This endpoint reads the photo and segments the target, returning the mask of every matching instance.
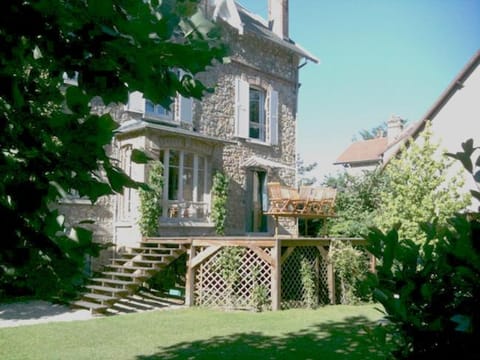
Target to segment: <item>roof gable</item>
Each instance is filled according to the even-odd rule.
[[[354,142],[339,156],[334,164],[349,164],[356,163],[381,161],[384,152],[387,148],[388,144],[388,139],[384,137],[367,140]]]

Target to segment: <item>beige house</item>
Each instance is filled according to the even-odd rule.
[[[318,62],[316,58],[293,42],[288,36],[288,0],[268,0],[269,19],[265,20],[231,0],[202,1],[201,8],[222,27],[224,40],[231,49],[230,62],[213,68],[199,77],[206,85],[215,87],[215,91],[199,101],[177,96],[173,105],[167,109],[146,99],[138,92],[131,93],[127,104],[111,109],[103,109],[111,112],[120,125],[111,152],[128,175],[139,182],[147,179],[148,167],[129,161],[133,149],[144,149],[162,162],[164,170],[163,198],[161,203],[162,215],[159,219],[159,236],[213,235],[214,228],[210,214],[212,178],[218,170],[229,176],[226,235],[270,234],[274,231],[271,221],[263,213],[267,208],[266,184],[270,181],[280,181],[288,185],[294,185],[295,175],[297,104],[299,85],[299,68],[307,61]],[[94,205],[80,199],[75,199],[61,206],[76,219],[94,218],[95,222],[95,236],[100,241],[114,243],[117,249],[136,245],[141,239],[138,223],[139,217],[139,193],[126,188],[123,194],[103,199]],[[291,220],[281,224],[283,233],[296,232],[296,226]]]
[[[432,123],[433,141],[440,143],[441,152],[437,155],[442,157],[445,152],[455,153],[461,150],[461,143],[472,138],[475,145],[480,146],[480,49],[452,81],[438,99],[421,119],[404,129],[399,126],[399,118],[394,116],[387,122],[388,126],[387,136],[353,143],[340,155],[335,164],[344,166],[349,174],[357,174],[364,170],[372,170],[379,166],[387,166],[388,162],[401,151],[402,145],[411,139],[417,140],[419,135],[424,129],[428,120]],[[469,174],[465,171],[465,183],[463,191],[467,192],[472,189],[476,189],[478,185]],[[452,175],[464,168],[457,161],[451,169]],[[475,201],[468,210],[477,211],[479,204]]]
[[[441,152],[438,156],[443,156],[443,152],[455,153],[462,150],[461,144],[471,138],[476,146],[480,146],[480,50],[478,50],[445,90],[421,120],[416,123],[402,136],[400,140],[386,151],[383,156],[385,164],[401,151],[401,145],[413,138],[416,142],[419,134],[424,130],[427,121],[431,122],[433,140],[440,143]],[[462,191],[468,192],[472,189],[477,189],[479,184],[476,184],[471,175],[465,171],[465,184]],[[452,175],[464,169],[457,161],[451,169]],[[468,210],[477,211],[480,204],[475,200]]]

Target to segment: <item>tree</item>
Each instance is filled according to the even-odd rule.
[[[304,160],[302,159],[300,154],[297,154],[296,166],[297,170],[298,182],[297,186],[309,186],[315,184],[317,180],[316,177],[308,177],[308,174],[314,170],[315,170],[319,163],[315,162],[309,164],[305,164]]]
[[[388,123],[385,121],[380,124],[370,129],[363,129],[358,132],[358,134],[361,138],[363,140],[368,140],[386,136],[388,131]],[[406,119],[401,119],[402,126],[403,125],[405,125],[407,121]],[[355,134],[352,140],[357,142],[357,138]]]
[[[3,225],[0,258],[0,293],[61,294],[71,291],[80,280],[85,254],[97,255],[100,247],[92,242],[91,233],[79,225],[67,231],[63,217],[51,206],[67,193],[75,191],[95,202],[99,197],[121,191],[124,186],[137,187],[141,185],[128,178],[108,157],[105,148],[111,141],[117,125],[109,114],[98,115],[91,112],[92,101],[100,101],[104,104],[126,103],[129,91],[141,91],[153,102],[168,106],[177,92],[184,96],[200,98],[207,89],[193,75],[204,70],[216,60],[221,62],[226,50],[219,42],[219,34],[197,9],[198,0],[132,1],[127,0],[83,1],[59,0],[3,1],[0,17],[0,40],[2,55],[0,71],[0,168],[2,179],[0,186],[0,215]],[[64,87],[64,75],[76,79],[76,86]],[[183,69],[188,74],[179,78],[175,69]],[[133,161],[142,158],[135,151]]]
[[[370,290],[374,300],[383,305],[388,323],[373,330],[375,344],[386,350],[385,357],[400,359],[447,358],[470,359],[474,353],[478,353],[478,340],[480,336],[480,315],[478,311],[480,295],[480,223],[477,216],[456,213],[443,224],[435,220],[420,225],[426,240],[419,244],[408,238],[400,238],[397,231],[397,226],[384,233],[374,228],[368,236],[368,250],[379,260],[375,273],[370,273],[364,284]],[[480,177],[480,171],[474,169],[473,154],[479,150],[471,139],[462,144],[463,151],[449,155],[461,161],[467,171],[478,181]],[[480,192],[472,189],[471,194],[480,201]],[[476,157],[476,164],[480,164],[480,157]]]
[[[361,175],[353,176],[346,173],[339,174],[336,178],[331,176],[324,181],[329,186],[337,187],[336,210],[337,217],[330,219],[330,232],[334,235],[353,237],[365,235],[368,233],[368,228],[374,225],[376,211],[380,203],[380,195],[386,185],[386,180],[384,174],[379,170],[365,171]]]
[[[463,184],[463,178],[460,172],[453,176],[449,175],[452,162],[439,152],[439,144],[432,142],[432,131],[428,122],[417,142],[412,140],[408,143],[408,148],[404,147],[398,159],[394,159],[386,166],[385,173],[388,180],[388,185],[380,195],[380,206],[376,220],[378,226],[383,230],[392,228],[396,223],[401,223],[398,236],[421,242],[425,237],[424,233],[420,231],[419,222],[431,222],[434,218],[441,224],[446,224],[446,220],[454,213],[465,208],[470,202],[469,194],[463,195],[459,193],[459,189]]]

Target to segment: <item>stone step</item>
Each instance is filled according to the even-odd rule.
[[[107,305],[99,304],[100,303],[91,302],[83,300],[79,300],[72,303],[75,306],[88,309],[92,311],[96,311],[100,312],[105,310],[109,307]]]
[[[148,276],[141,274],[127,273],[123,272],[107,271],[101,273],[103,274],[101,275],[108,276],[123,278],[131,278],[133,282],[133,279],[138,279],[136,280],[140,281]]]
[[[92,278],[91,280],[94,282],[113,284],[117,285],[128,286],[132,286],[137,284],[136,282],[132,281],[120,280],[105,278]]]
[[[117,298],[116,297],[108,296],[103,294],[93,293],[85,293],[83,296],[84,298],[93,299],[97,301],[104,302],[112,302],[117,300]]]
[[[158,260],[138,259],[117,259],[112,261],[116,262],[114,263],[118,263],[122,264],[128,262],[130,262],[134,264],[142,264],[151,265],[166,264],[169,262],[166,259]]]
[[[117,294],[128,293],[128,290],[121,288],[117,288],[105,286],[93,285],[87,285],[86,288],[87,288],[94,291],[99,291],[107,293]]]
[[[141,270],[146,271],[159,270],[154,267],[150,267],[134,266],[127,266],[123,265],[111,264],[112,265],[108,265],[108,267],[116,269],[121,269],[134,271]]]
[[[135,254],[140,253],[151,252],[155,253],[160,251],[165,252],[171,253],[173,251],[178,250],[173,248],[159,247],[133,247],[135,248],[131,248],[131,251],[133,252],[127,253],[122,253],[122,255],[127,254],[133,254],[135,251]]]

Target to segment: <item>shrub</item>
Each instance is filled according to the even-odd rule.
[[[470,359],[474,354],[478,354],[478,339],[480,339],[480,296],[480,223],[476,217],[465,214],[457,214],[449,219],[447,226],[436,221],[420,224],[426,241],[419,243],[407,238],[399,239],[397,226],[386,233],[374,228],[368,236],[369,245],[367,249],[379,259],[376,274],[369,274],[366,284],[372,292],[374,299],[382,304],[390,322],[388,326],[377,329],[375,333],[383,336],[382,342],[390,342],[393,346],[392,354],[395,358],[404,359],[443,358]],[[474,151],[473,142],[470,140],[463,144],[463,152],[452,155],[461,161],[469,172],[473,173],[473,164],[470,158]],[[480,200],[480,192],[472,191],[473,196]],[[476,160],[476,165],[480,166],[480,157]],[[479,179],[479,171],[474,178]]]
[[[340,300],[341,304],[357,304],[362,300],[357,289],[357,286],[360,280],[364,278],[368,270],[368,260],[365,253],[360,250],[355,248],[349,242],[339,241],[332,241],[329,250],[329,262],[333,264],[335,271],[335,273],[340,283],[341,292],[340,293]]]

